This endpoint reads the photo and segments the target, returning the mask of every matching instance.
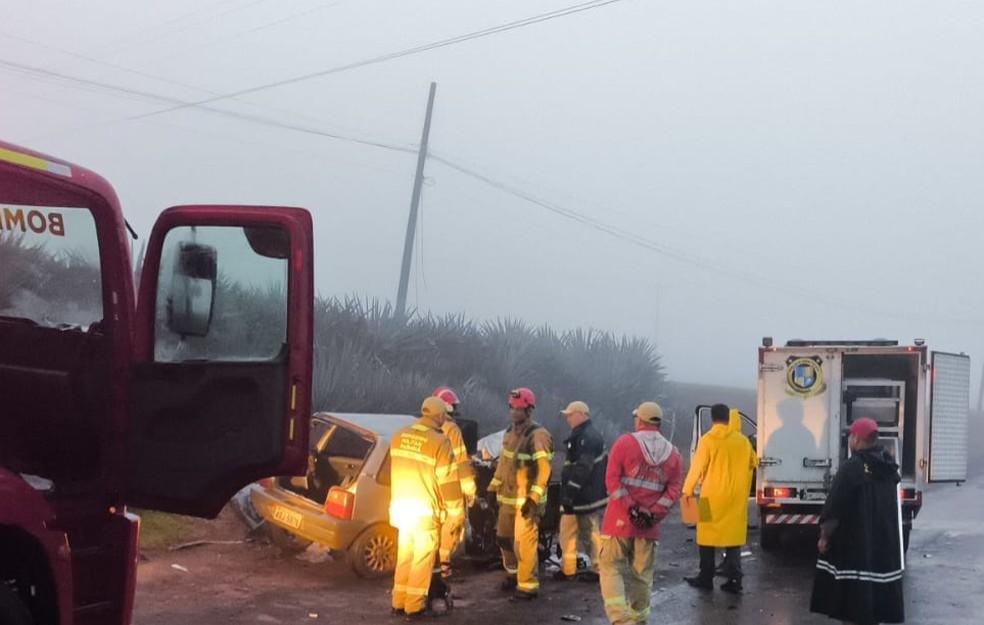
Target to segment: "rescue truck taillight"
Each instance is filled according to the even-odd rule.
[[[797,490],[793,488],[783,487],[768,487],[757,492],[757,501],[758,505],[770,505],[774,504],[776,499],[788,499],[797,497]]]
[[[914,488],[903,488],[902,491],[902,499],[905,501],[920,501],[922,497],[922,492]]]
[[[344,520],[348,520],[352,518],[355,500],[354,494],[344,489],[337,487],[333,487],[329,490],[324,507],[324,512],[328,515]]]

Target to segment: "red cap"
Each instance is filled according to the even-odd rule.
[[[854,421],[849,428],[849,433],[863,440],[867,440],[874,434],[878,432],[878,424],[873,420],[869,418],[862,418]]]

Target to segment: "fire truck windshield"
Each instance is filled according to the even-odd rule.
[[[95,223],[89,210],[84,208],[15,205],[0,202],[0,265],[3,275],[0,285],[0,317],[23,318],[45,327],[77,326],[83,329],[103,318],[103,309],[98,240]]]

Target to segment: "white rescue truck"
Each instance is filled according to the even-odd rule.
[[[963,483],[967,476],[970,363],[968,355],[929,351],[922,339],[906,346],[890,340],[850,341],[816,341],[792,340],[779,347],[767,336],[759,350],[756,426],[744,415],[743,430],[752,436],[760,461],[754,493],[760,512],[761,547],[766,550],[778,549],[784,532],[816,526],[829,489],[840,463],[849,457],[847,429],[856,418],[869,417],[879,423],[881,444],[901,467],[901,510],[905,548],[913,522],[922,507],[924,486],[936,482]],[[709,407],[702,406],[696,411],[694,443],[709,427]]]
[[[923,504],[923,488],[931,482],[963,483],[967,476],[970,359],[967,355],[929,351],[921,339],[908,346],[894,341],[790,341],[783,347],[774,346],[768,337],[759,350],[757,441],[760,464],[755,491],[761,514],[761,544],[765,550],[778,547],[782,531],[794,525],[816,525],[832,479],[841,463],[849,457],[847,429],[856,418],[869,417],[879,423],[881,442],[901,467],[902,518],[904,542],[907,549],[910,529]]]

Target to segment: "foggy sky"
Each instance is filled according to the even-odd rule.
[[[430,160],[409,303],[434,312],[463,311],[480,318],[508,315],[565,328],[582,325],[655,338],[673,379],[746,386],[754,385],[757,346],[762,338],[926,338],[933,348],[984,355],[984,215],[984,80],[984,3],[868,1],[863,2],[626,0],[606,7],[446,48],[244,96],[216,107],[409,148],[418,143],[428,83],[439,82],[430,147],[434,153],[530,194],[641,236],[670,250],[670,257],[575,223]],[[251,124],[191,108],[141,120],[125,120],[167,105],[14,70],[0,64],[0,137],[92,168],[112,181],[134,228],[146,235],[160,209],[173,204],[210,202],[301,205],[314,211],[318,290],[323,294],[395,298],[415,155]],[[0,60],[190,101],[340,65],[574,4],[574,0],[548,2],[403,0],[175,0],[165,3],[109,1],[23,3],[0,0]]]

